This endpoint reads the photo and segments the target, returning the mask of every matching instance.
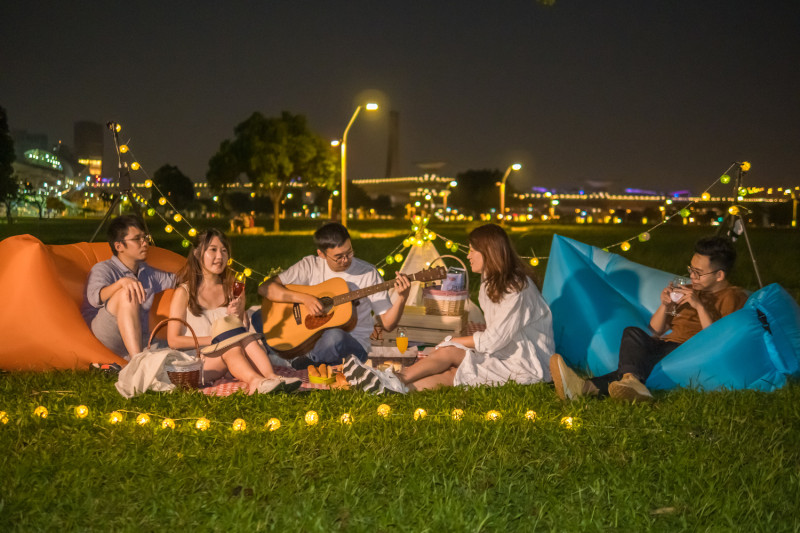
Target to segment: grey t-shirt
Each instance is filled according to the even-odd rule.
[[[145,291],[146,298],[141,308],[141,322],[143,330],[148,330],[148,316],[154,300],[155,295],[164,290],[174,287],[176,278],[175,274],[156,269],[144,262],[139,265],[138,274],[132,271],[115,256],[108,260],[97,263],[91,269],[87,279],[81,311],[83,317],[87,324],[91,324],[98,312],[107,303],[100,300],[100,290],[124,277],[136,278],[141,283]]]

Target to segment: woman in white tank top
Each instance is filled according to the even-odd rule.
[[[189,253],[186,264],[178,274],[181,284],[174,292],[170,307],[170,317],[182,318],[191,326],[197,336],[200,347],[212,345],[211,326],[215,321],[228,315],[236,315],[246,328],[249,324],[245,308],[244,291],[233,298],[232,291],[233,274],[229,269],[230,246],[224,234],[217,229],[209,229],[199,234],[195,245]],[[294,378],[284,378],[276,375],[266,353],[254,334],[206,356],[204,363],[204,374],[211,382],[230,373],[234,378],[247,383],[249,394],[296,390],[301,384],[301,380]],[[171,321],[168,325],[168,343],[171,348],[194,352],[194,341],[181,322]]]

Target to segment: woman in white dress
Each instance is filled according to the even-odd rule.
[[[470,250],[468,256],[472,271],[482,275],[478,301],[486,319],[486,330],[469,336],[450,338],[439,344],[430,356],[403,370],[397,377],[410,390],[421,390],[444,386],[501,385],[509,381],[525,384],[551,380],[548,361],[555,349],[551,312],[533,280],[533,273],[515,251],[505,231],[497,225],[489,224],[477,228],[469,234]]]
[[[195,245],[189,253],[186,264],[178,274],[180,284],[173,294],[170,306],[170,316],[185,320],[194,330],[201,348],[215,343],[211,333],[214,322],[229,315],[235,315],[245,329],[248,325],[248,319],[245,309],[244,291],[234,297],[232,293],[233,274],[229,268],[230,246],[224,234],[217,229],[209,229],[199,234]],[[250,335],[239,335],[240,339],[234,343],[226,342],[226,347],[207,355],[204,361],[204,375],[207,380],[213,381],[229,374],[248,385],[248,393],[266,393],[281,390],[294,390],[302,384],[298,378],[283,378],[276,375],[267,354],[257,340],[258,335],[254,333]],[[168,325],[167,335],[169,346],[173,349],[194,351],[194,339],[183,324],[172,320]]]

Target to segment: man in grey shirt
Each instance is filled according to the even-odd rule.
[[[108,348],[125,359],[142,351],[149,334],[149,312],[156,294],[175,285],[175,274],[156,269],[146,263],[150,240],[150,236],[146,233],[144,223],[137,217],[124,215],[116,218],[108,225],[108,240],[114,257],[94,265],[88,275],[81,312],[94,335]]]

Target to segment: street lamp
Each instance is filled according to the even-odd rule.
[[[512,170],[517,171],[521,169],[521,164],[517,163],[514,163],[507,168],[504,174],[500,183],[500,206],[501,224],[505,224],[505,194],[506,182]]]
[[[361,110],[362,106],[360,104],[355,110],[347,126],[344,131],[340,145],[341,147],[341,186],[342,206],[341,211],[342,225],[347,226],[347,188],[346,165],[346,153],[347,135],[356,118]],[[375,103],[367,103],[364,107],[369,111],[373,111],[378,109],[378,105]]]

